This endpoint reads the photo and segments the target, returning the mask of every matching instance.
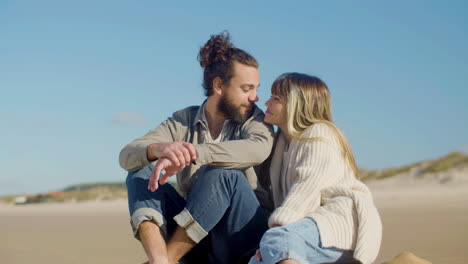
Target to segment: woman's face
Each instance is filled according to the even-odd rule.
[[[264,121],[267,123],[281,127],[285,127],[287,122],[286,105],[287,105],[286,100],[286,98],[282,97],[281,96],[272,94],[271,98],[264,104],[268,107],[265,113],[265,116]]]

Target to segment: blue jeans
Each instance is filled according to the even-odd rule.
[[[353,252],[334,248],[325,248],[321,246],[320,234],[315,221],[310,218],[306,218],[301,220],[284,226],[276,227],[269,229],[263,236],[260,243],[260,250],[262,258],[260,262],[256,260],[255,256],[251,258],[249,264],[257,264],[261,263],[270,264],[276,263],[284,259],[292,259],[304,264],[323,263],[353,263]]]
[[[166,240],[170,237],[178,225],[185,229],[189,237],[198,244],[193,250],[197,256],[210,255],[211,261],[218,263],[237,263],[244,257],[253,254],[264,232],[268,229],[267,224],[268,216],[261,207],[245,176],[241,171],[204,167],[191,177],[196,177],[196,182],[186,200],[178,194],[170,184],[160,185],[158,189],[153,193],[146,189],[153,166],[149,165],[141,170],[129,173],[127,177],[128,200],[132,226],[137,238],[138,226],[144,221],[152,221],[162,228],[166,235]],[[195,263],[201,263],[198,259]]]

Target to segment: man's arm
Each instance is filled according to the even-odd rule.
[[[165,143],[153,143],[147,146],[147,159],[150,161],[165,157],[169,159],[174,165],[182,168],[190,165],[191,161],[196,160],[196,152],[194,146],[190,143],[180,141]]]
[[[251,121],[242,128],[241,135],[242,139],[225,141],[224,142],[199,144],[194,146],[197,153],[196,163],[200,165],[208,164],[217,167],[231,169],[242,169],[257,165],[264,161],[269,155],[271,151],[274,139],[273,138],[273,126],[263,123],[263,115],[258,115],[255,119]]]
[[[120,153],[119,160],[121,167],[128,171],[134,171],[143,168],[159,158],[166,157],[178,166],[186,166],[193,160],[196,158],[196,151],[192,144],[175,140],[180,140],[186,131],[187,128],[180,124],[180,120],[176,120],[175,118],[170,118],[162,123],[155,129],[150,131],[145,135],[133,141],[124,147]]]
[[[162,123],[155,129],[150,131],[143,136],[134,140],[125,146],[121,151],[119,157],[120,166],[124,169],[128,171],[134,171],[142,168],[150,164],[150,162],[155,160],[155,157],[147,155],[148,147],[149,146],[154,143],[165,142],[173,142],[174,140],[172,135],[170,132],[170,128],[171,124],[170,120],[167,120]]]

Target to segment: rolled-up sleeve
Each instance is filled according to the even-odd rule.
[[[171,118],[162,123],[155,129],[150,131],[142,137],[136,139],[130,143],[125,146],[121,151],[119,157],[119,162],[121,167],[125,170],[130,171],[134,171],[142,168],[150,164],[152,161],[148,160],[147,155],[147,148],[150,144],[157,143],[171,142],[175,141],[173,132],[178,130],[178,123],[175,119]]]

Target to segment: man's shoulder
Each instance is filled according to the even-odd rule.
[[[176,120],[183,121],[190,121],[194,119],[200,108],[200,106],[190,106],[183,109],[177,111],[173,113],[172,118]]]

